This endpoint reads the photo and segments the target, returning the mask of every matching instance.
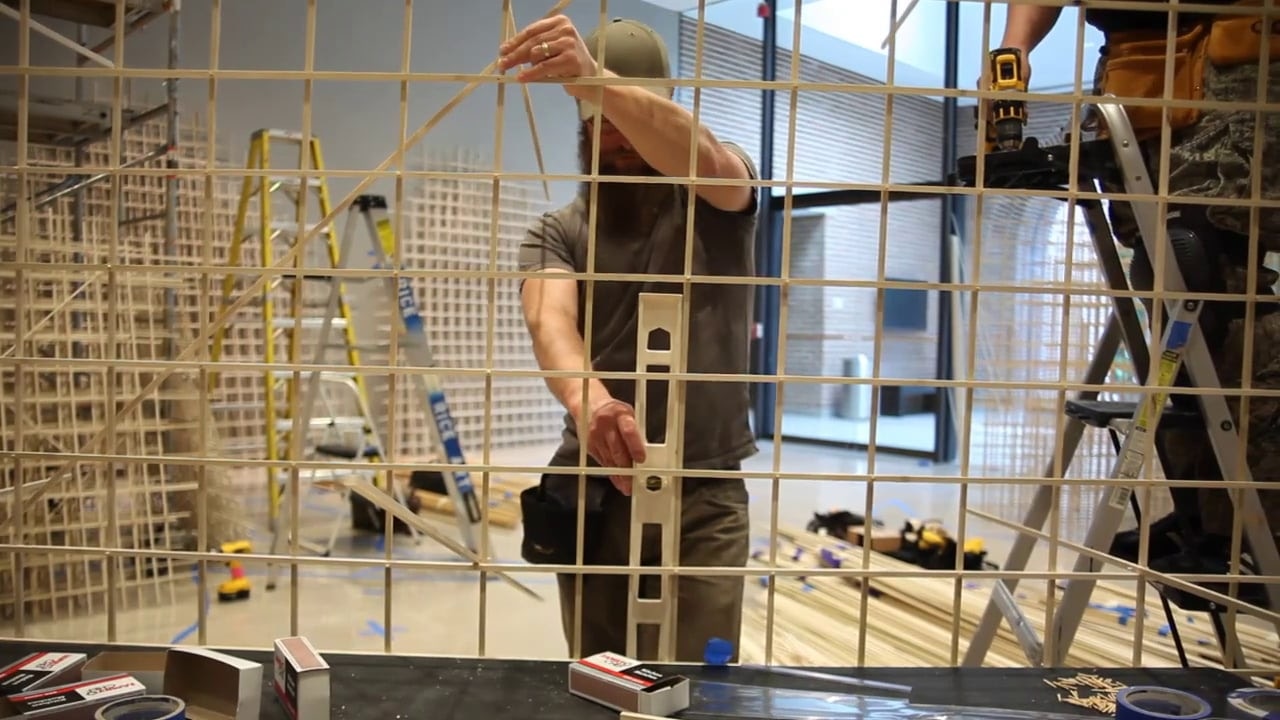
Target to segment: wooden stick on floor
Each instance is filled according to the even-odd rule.
[[[443,545],[457,554],[478,564],[484,562],[481,558],[464,545],[451,539],[436,530],[433,526],[401,504],[386,492],[364,481],[347,483],[348,488],[373,504]],[[497,570],[492,570],[497,576],[522,593],[540,601],[544,599],[540,594],[516,580],[507,573]]]

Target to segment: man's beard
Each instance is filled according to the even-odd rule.
[[[663,185],[649,183],[621,182],[604,179],[605,176],[657,176],[657,171],[641,160],[638,167],[620,167],[606,155],[600,155],[598,175],[602,178],[596,181],[597,227],[601,234],[634,231],[637,221],[644,216],[644,210],[656,200],[655,191],[661,188],[670,189]],[[594,160],[593,131],[588,123],[580,123],[578,153],[581,173],[588,176],[592,173]],[[579,190],[589,209],[591,201],[591,181],[583,181]]]

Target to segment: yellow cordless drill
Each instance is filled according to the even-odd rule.
[[[217,595],[220,602],[226,602],[250,598],[251,583],[245,575],[242,563],[235,559],[231,559],[226,563],[232,578],[217,585]],[[249,540],[238,540],[222,543],[218,548],[218,552],[225,554],[239,554],[251,552],[252,547]]]
[[[1022,148],[1024,127],[1027,121],[1027,110],[1024,100],[994,99],[988,101],[990,109],[987,131],[987,150],[1016,150]],[[1026,80],[1022,75],[1022,52],[1016,48],[1000,48],[990,52],[990,90],[1025,92],[1027,88]]]

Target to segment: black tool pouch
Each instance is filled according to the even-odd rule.
[[[548,492],[548,481],[567,480],[577,487],[577,477],[544,475],[538,485],[525,489],[521,494],[523,537],[521,548],[522,559],[532,564],[575,564],[577,560],[577,540],[578,514],[576,505],[564,502],[558,493]],[[586,548],[594,547],[600,531],[602,511],[602,493],[593,491],[591,485],[599,479],[588,478],[588,499],[585,512],[583,540]],[[589,555],[584,552],[584,562],[589,562]]]

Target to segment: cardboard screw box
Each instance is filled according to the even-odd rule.
[[[615,710],[665,717],[686,709],[689,705],[690,681],[683,676],[666,674],[651,666],[615,653],[603,652],[570,663],[568,681],[570,693]]]
[[[157,650],[127,651],[104,651],[90,658],[82,667],[82,678],[87,679],[95,679],[124,673],[130,675],[143,684],[148,694],[164,694],[164,678],[167,655],[167,651],[163,649]]]
[[[40,689],[6,697],[4,707],[0,709],[0,715],[20,716],[25,720],[31,719],[48,720],[93,720],[95,711],[107,703],[124,698],[143,696],[147,690],[141,683],[126,673]]]
[[[167,650],[164,677],[164,694],[180,698],[187,704],[187,720],[259,720],[264,669],[261,664],[207,649],[195,647],[175,647]]]
[[[82,679],[82,671],[88,656],[80,653],[38,652],[28,655],[20,660],[0,669],[0,697],[17,694],[41,688],[76,682]]]
[[[273,683],[276,696],[292,720],[330,720],[330,669],[327,663],[305,637],[289,637],[276,640],[274,644]]]

